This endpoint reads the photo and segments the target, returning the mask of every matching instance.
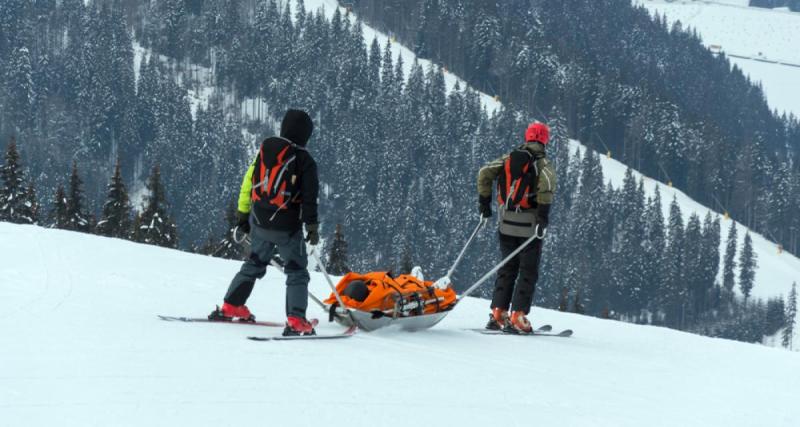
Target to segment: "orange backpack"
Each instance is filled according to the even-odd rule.
[[[411,275],[401,275],[397,277],[392,277],[386,272],[374,272],[362,274],[350,272],[341,279],[336,288],[341,297],[344,304],[349,308],[372,313],[374,317],[390,316],[395,317],[404,317],[435,313],[449,310],[456,301],[456,294],[452,287],[443,290],[435,287],[431,281],[423,281]],[[362,302],[343,294],[349,284],[357,279],[365,282],[369,292]],[[330,306],[338,305],[335,295],[332,293],[324,302]]]

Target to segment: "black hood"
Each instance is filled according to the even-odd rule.
[[[305,111],[290,109],[286,113],[282,121],[281,126],[280,136],[287,139],[300,146],[305,146],[312,135],[313,129],[313,123],[311,118]]]

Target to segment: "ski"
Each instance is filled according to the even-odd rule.
[[[486,332],[490,334],[500,334],[504,332],[501,330],[493,330],[482,328],[470,328],[466,330],[477,332]],[[552,325],[546,324],[536,329],[534,332],[544,333],[552,331]]]
[[[197,317],[185,317],[171,316],[157,315],[161,320],[168,321],[200,323],[225,323],[234,324],[251,325],[271,327],[281,327],[285,326],[285,322],[257,321],[224,320],[211,320],[207,318]]]
[[[336,339],[353,337],[357,329],[355,325],[350,327],[340,334],[320,335],[310,335],[288,336],[248,336],[247,339],[254,341],[281,341],[304,340]]]
[[[491,330],[475,328],[469,329],[468,330],[479,333],[487,335],[511,335],[524,336],[528,335],[541,336],[564,337],[568,337],[572,336],[573,332],[571,329],[566,329],[556,333],[551,333],[552,326],[548,325],[545,325],[535,330],[529,334],[519,334],[511,333],[500,330]]]

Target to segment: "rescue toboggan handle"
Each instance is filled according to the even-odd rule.
[[[539,225],[537,224],[534,231],[534,234],[523,243],[504,259],[461,294],[457,297],[456,304],[465,297],[469,295],[507,263],[526,247],[536,239],[544,239],[547,230],[543,228],[540,236],[539,231]]]

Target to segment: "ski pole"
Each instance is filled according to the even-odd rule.
[[[467,249],[476,236],[480,229],[485,225],[487,221],[486,217],[481,216],[479,222],[464,246],[460,252],[457,258],[454,263],[447,272],[445,276],[437,280],[433,285],[439,288],[444,289],[449,285],[451,281],[451,277],[456,268],[462,259]]]
[[[351,312],[347,306],[345,306],[333,282],[320,258],[316,252],[316,247],[312,247],[311,254],[316,261],[318,266],[326,279],[340,307],[345,311],[352,322],[353,325],[357,325],[357,323]]]
[[[539,229],[539,225],[537,224],[534,231],[534,234],[498,264],[483,276],[458,297],[457,302],[461,301],[462,299],[470,294],[495,273],[527,246],[536,239],[544,239],[546,232],[546,228],[542,230],[541,235],[538,234]]]

